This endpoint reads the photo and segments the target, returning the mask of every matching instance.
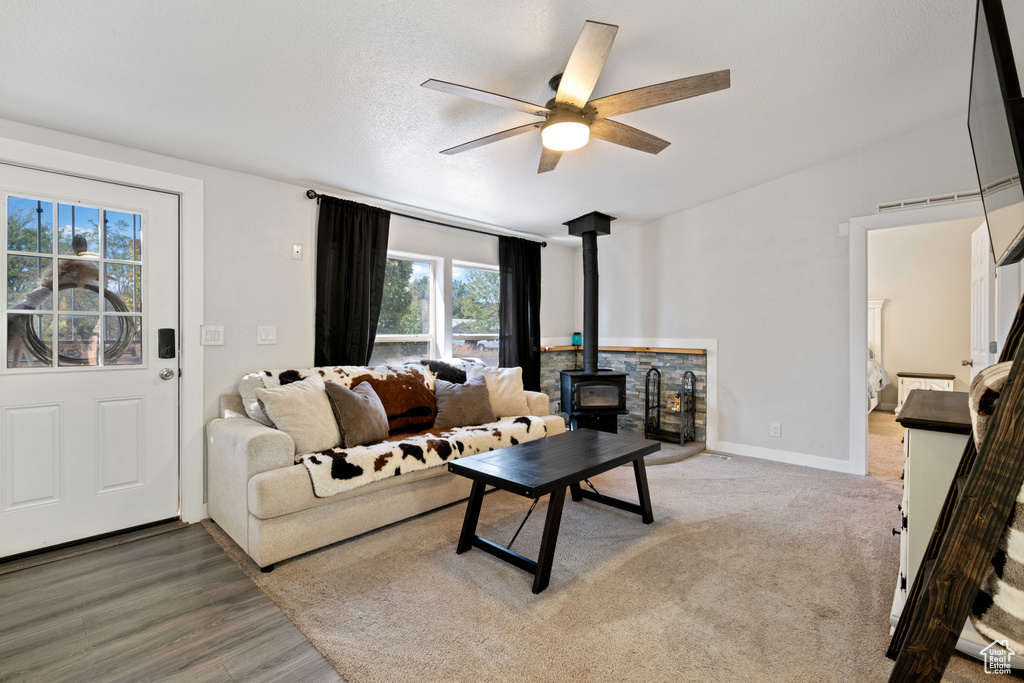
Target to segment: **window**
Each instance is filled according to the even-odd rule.
[[[487,365],[498,366],[499,306],[500,294],[498,269],[489,267],[454,265],[452,269],[452,304],[451,309],[452,339],[452,358],[473,357],[483,360]]]
[[[370,361],[371,365],[392,364],[432,357],[435,346],[434,301],[434,263],[393,256],[387,259],[383,297],[376,338]]]
[[[6,252],[7,367],[18,368],[142,365],[142,215],[35,198],[8,196],[6,202],[7,232]]]

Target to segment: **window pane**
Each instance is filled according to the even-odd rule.
[[[65,255],[97,256],[99,252],[99,209],[72,205],[58,204],[58,254]]]
[[[62,259],[58,261],[59,265],[58,276],[58,298],[57,309],[63,311],[99,311],[99,304],[98,284],[99,278],[99,269],[96,263],[84,261]]]
[[[452,354],[453,358],[474,358],[480,360],[489,366],[496,367],[498,364],[498,347],[499,343],[497,339],[491,340],[464,340],[454,339],[452,346]]]
[[[499,304],[500,298],[499,273],[495,271],[467,268],[454,266],[452,276],[452,330],[454,334],[499,334]]]
[[[430,334],[430,284],[431,263],[389,258],[387,262],[382,307],[377,329],[377,334]]]
[[[100,317],[96,315],[59,315],[58,320],[58,364],[62,366],[80,366],[85,365],[94,366],[99,364]]]
[[[137,214],[125,213],[108,210],[105,214],[105,258],[122,260],[141,261],[141,239],[142,229],[141,216]]]
[[[8,307],[18,307],[39,310],[48,310],[52,308],[52,295],[50,287],[52,264],[53,260],[45,258],[9,255],[7,259],[7,297]],[[44,281],[48,284],[45,288],[41,286]]]
[[[141,283],[141,266],[114,264],[107,264],[105,268],[106,276],[106,287],[109,293],[105,297],[105,310],[109,312],[142,312]]]
[[[430,342],[384,342],[377,340],[374,345],[369,365],[397,364],[429,358],[430,348]]]
[[[7,213],[8,239],[8,251],[23,251],[42,253],[52,253],[52,222],[53,204],[49,202],[20,198],[12,196],[8,198]]]
[[[104,316],[105,334],[105,365],[138,365],[142,363],[141,316]]]
[[[47,367],[52,365],[52,334],[53,314],[33,314],[29,315],[9,315],[8,334],[7,368]]]

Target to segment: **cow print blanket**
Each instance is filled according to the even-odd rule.
[[[546,437],[547,428],[541,417],[522,416],[511,418],[481,426],[433,431],[393,441],[387,441],[346,449],[338,448],[301,456],[300,461],[308,470],[316,498],[326,498],[375,481],[409,472],[443,465],[451,460]]]

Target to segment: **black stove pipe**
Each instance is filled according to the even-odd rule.
[[[597,245],[597,231],[589,231],[582,234],[582,247],[584,282],[583,367],[584,371],[590,373],[596,373],[598,369],[598,325],[599,281]]]

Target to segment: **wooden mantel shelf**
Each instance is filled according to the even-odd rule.
[[[640,352],[663,353],[706,355],[707,351],[703,349],[679,348],[645,347],[607,346],[599,346],[599,351],[622,352]],[[542,347],[541,351],[569,351],[578,350],[582,351],[582,347],[566,346],[550,346],[546,347]]]

